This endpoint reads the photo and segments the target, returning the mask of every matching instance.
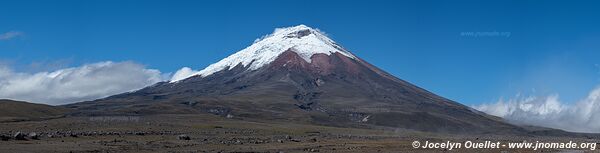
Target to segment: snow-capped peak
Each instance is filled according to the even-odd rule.
[[[344,49],[326,36],[321,31],[309,27],[305,25],[298,25],[298,26],[282,28],[278,28],[271,34],[258,39],[250,46],[227,57],[216,63],[210,65],[201,71],[191,74],[186,77],[179,77],[176,79],[172,79],[171,82],[176,82],[192,76],[199,75],[204,77],[227,68],[230,69],[241,63],[245,68],[249,66],[249,70],[255,70],[274,61],[279,55],[289,49],[297,53],[303,59],[310,63],[312,55],[320,53],[330,55],[337,52],[341,54],[354,59],[354,55]]]

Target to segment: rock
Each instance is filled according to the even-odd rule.
[[[325,83],[322,79],[318,78],[315,82],[315,83],[317,86],[321,86],[325,84]]]
[[[140,131],[133,133],[136,135],[145,135],[145,133]]]
[[[8,136],[4,135],[0,135],[0,139],[3,141],[7,141],[11,138]]]
[[[26,135],[21,132],[18,132],[12,137],[16,140],[26,140],[25,137]]]
[[[37,133],[33,132],[32,132],[28,134],[28,137],[31,139],[38,140],[39,139],[39,135]]]
[[[191,137],[187,135],[183,134],[182,135],[178,135],[177,138],[179,140],[191,140]]]
[[[278,138],[277,142],[282,143],[283,143],[283,140],[279,139]]]

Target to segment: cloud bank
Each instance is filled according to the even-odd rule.
[[[565,103],[560,101],[558,95],[553,95],[542,97],[536,97],[532,96],[523,98],[518,96],[516,98],[505,101],[506,100],[500,100],[495,103],[484,104],[473,107],[479,110],[486,113],[504,118],[513,123],[520,124],[534,125],[562,129],[567,131],[580,132],[591,132],[596,133],[600,132],[600,87],[595,88],[597,89],[592,90],[586,98],[574,103]]]
[[[191,68],[187,67],[183,67],[174,74],[171,78],[171,82],[174,82],[182,80],[187,78],[193,75],[199,71],[192,70]]]
[[[24,101],[49,104],[54,105],[64,104],[88,100],[92,100],[112,95],[135,90],[151,85],[164,80],[164,76],[160,71],[152,69],[147,69],[142,65],[132,62],[116,62],[106,61],[69,68],[48,72],[26,73],[14,71],[7,66],[0,65],[0,98],[5,99],[23,100]]]

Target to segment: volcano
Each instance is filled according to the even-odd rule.
[[[110,115],[183,114],[206,113],[221,116],[225,119],[234,119],[260,121],[279,121],[345,127],[386,128],[451,133],[494,133],[498,134],[524,132],[522,128],[506,123],[499,118],[485,114],[463,105],[435,94],[396,77],[363,60],[329,38],[322,31],[303,25],[277,29],[273,33],[255,41],[252,45],[219,61],[198,72],[185,77],[159,83],[139,90],[92,101],[76,103],[66,106],[77,111],[71,115]]]

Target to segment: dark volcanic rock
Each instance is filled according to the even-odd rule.
[[[21,132],[18,132],[14,134],[13,138],[16,140],[27,140],[25,137],[27,136],[25,134]]]
[[[31,139],[38,140],[39,138],[39,134],[35,133],[36,132],[32,132],[28,134],[28,137]]]
[[[3,141],[7,141],[11,138],[8,136],[4,135],[0,135],[0,139]]]
[[[179,140],[191,140],[191,137],[187,135],[183,134],[182,135],[178,135],[177,138]]]

